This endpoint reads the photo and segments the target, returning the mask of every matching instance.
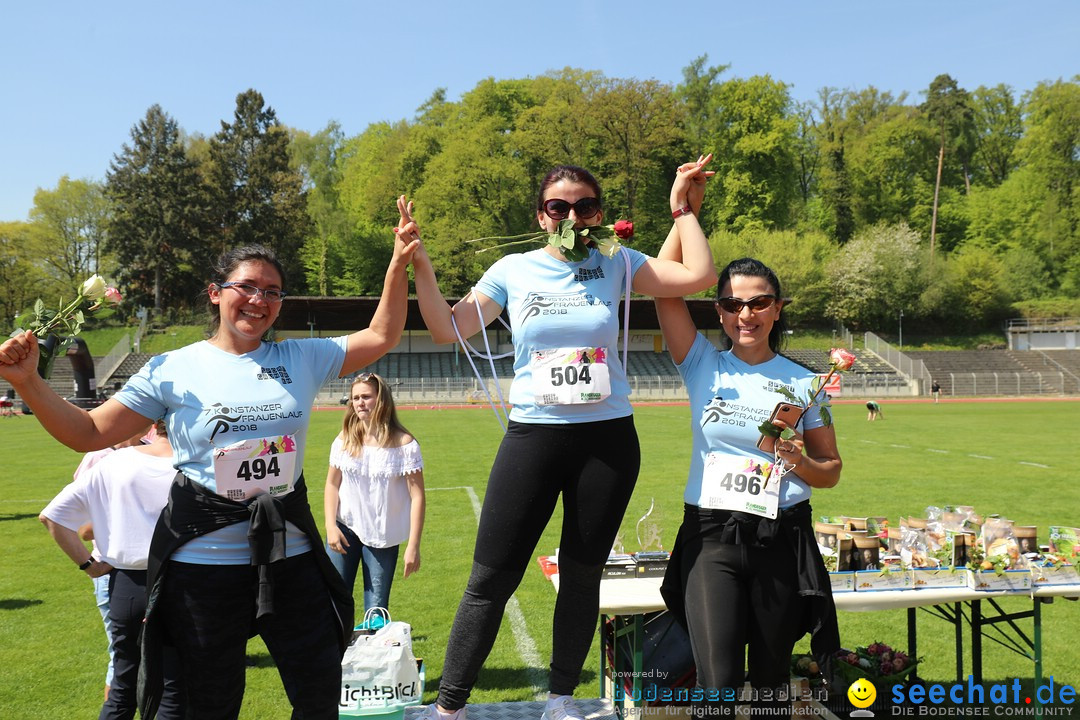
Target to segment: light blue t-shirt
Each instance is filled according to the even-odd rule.
[[[292,479],[294,483],[302,471],[307,432],[312,405],[321,385],[340,374],[348,337],[290,340],[274,343],[264,342],[255,351],[237,356],[203,341],[153,358],[114,396],[123,405],[148,418],[164,417],[177,468],[190,479],[216,493],[213,459],[215,451],[244,439],[291,436],[295,442],[296,460]],[[241,564],[249,561],[246,524],[239,523],[208,534],[187,543],[172,556],[174,560],[206,564]],[[311,549],[305,536],[290,522],[286,542],[288,557]]]
[[[700,495],[706,455],[713,452],[739,457],[754,457],[772,462],[774,456],[755,447],[760,435],[758,427],[768,419],[777,403],[791,400],[776,390],[782,385],[805,403],[816,374],[779,354],[767,362],[754,365],[745,364],[730,351],[721,351],[699,333],[683,362],[677,366],[687,388],[690,400],[693,448],[684,501],[695,505]],[[779,507],[786,508],[810,498],[811,488],[793,470],[782,478]],[[801,432],[824,426],[816,403],[804,412],[797,429]]]
[[[625,289],[626,263],[623,253],[630,259],[631,277],[649,259],[643,253],[624,247],[611,259],[594,249],[583,262],[562,262],[542,249],[504,257],[490,267],[473,289],[507,309],[510,320],[514,347],[514,376],[509,395],[511,420],[528,423],[576,423],[606,420],[629,416],[632,412],[629,400],[630,388],[618,349],[620,323],[619,302]],[[601,402],[571,405],[537,405],[530,362],[534,351],[572,347],[604,348],[609,371],[611,395]]]

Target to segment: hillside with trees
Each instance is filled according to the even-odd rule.
[[[10,319],[41,297],[69,296],[80,279],[95,271],[117,281],[129,307],[184,310],[197,304],[210,260],[227,246],[258,241],[276,247],[291,272],[286,288],[294,295],[378,295],[397,217],[394,200],[402,192],[415,200],[423,234],[447,295],[464,294],[502,250],[477,254],[471,238],[514,235],[534,229],[537,182],[552,165],[571,162],[592,169],[604,187],[605,220],[633,219],[635,248],[655,254],[671,222],[666,197],[676,165],[712,150],[715,170],[701,218],[719,265],[736,256],[753,255],[775,267],[786,283],[794,322],[811,327],[841,321],[853,329],[891,329],[900,310],[910,323],[948,330],[997,328],[1005,317],[1080,316],[1080,76],[1044,82],[1021,94],[1006,86],[962,88],[946,74],[937,76],[918,100],[877,88],[822,88],[813,102],[795,102],[783,80],[766,76],[740,78],[700,56],[687,66],[678,85],[568,68],[525,79],[484,79],[456,101],[437,88],[411,119],[377,123],[348,138],[334,120],[315,132],[290,128],[256,89],[242,92],[220,130],[210,137],[186,134],[164,108],[154,105],[132,125],[130,141],[117,149],[102,182],[59,178],[55,188],[38,190],[29,222],[0,223],[0,313]]]

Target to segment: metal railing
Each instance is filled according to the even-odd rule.
[[[139,315],[140,321],[135,333],[131,346],[134,352],[141,352],[141,340],[145,333],[147,325],[148,312],[144,312]]]
[[[1058,362],[1041,350],[1033,350],[1042,357],[1044,364],[1055,366],[1058,370],[1064,374],[1062,392],[1069,393],[1076,393],[1080,392],[1080,377]]]
[[[952,396],[993,396],[1061,394],[1065,385],[1066,375],[1061,372],[1030,373],[1022,372],[958,372],[948,373],[946,377],[940,380],[943,391]]]
[[[95,364],[95,378],[100,381],[108,379],[118,368],[131,351],[131,344],[130,337],[126,332],[121,339],[117,342],[107,355],[99,359]]]
[[[1023,330],[1034,331],[1056,331],[1080,328],[1080,317],[1061,317],[1057,318],[1019,318],[1006,320],[1006,331],[1019,331]]]
[[[488,401],[480,383],[474,378],[386,378],[392,389],[396,403],[405,405],[416,404],[439,405],[448,404],[487,405]],[[901,376],[883,373],[848,373],[842,377],[842,393],[844,397],[867,397],[910,396],[912,381]],[[673,375],[633,375],[628,378],[631,388],[631,402],[686,402],[689,398],[681,377]],[[317,400],[318,404],[324,406],[342,405],[351,385],[351,379],[334,379],[322,387]],[[494,381],[485,377],[484,386],[497,403],[498,397]],[[501,378],[503,397],[508,397],[511,378]]]
[[[932,378],[923,361],[908,357],[872,332],[865,332],[864,337],[864,344],[866,348],[878,356],[908,378],[922,384],[918,392],[925,395],[930,393]]]

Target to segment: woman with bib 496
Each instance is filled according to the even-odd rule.
[[[795,642],[809,630],[814,652],[822,660],[840,645],[829,580],[812,531],[810,500],[813,489],[830,488],[838,482],[842,465],[832,425],[825,424],[817,402],[810,402],[797,422],[772,421],[793,431],[770,451],[759,446],[759,426],[770,419],[779,402],[810,397],[814,373],[778,354],[784,332],[782,287],[774,272],[753,258],[732,261],[721,271],[716,306],[727,349],[720,351],[699,332],[682,298],[655,300],[664,340],[689,392],[693,449],[684,497],[684,515],[661,592],[669,608],[687,624],[704,705],[731,713],[743,691],[746,657],[754,707],[770,707],[791,714],[787,693],[790,657]],[[658,256],[678,260],[681,252],[677,234],[671,234]]]

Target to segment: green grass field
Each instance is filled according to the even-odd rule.
[[[982,514],[999,513],[1022,524],[1037,524],[1043,541],[1049,524],[1080,525],[1076,446],[1054,430],[1073,425],[1080,407],[1076,401],[884,403],[884,420],[869,424],[862,404],[838,404],[834,412],[845,469],[839,486],[815,494],[814,515],[885,515],[893,522],[901,515],[922,514],[927,505],[972,504]],[[80,456],[49,439],[32,417],[0,418],[0,433],[7,473],[0,498],[0,660],[0,718],[92,717],[99,707],[106,659],[105,643],[89,580],[74,568],[37,521],[37,513],[68,480]],[[434,698],[452,617],[467,578],[476,527],[473,498],[481,498],[501,431],[490,411],[475,409],[404,410],[402,418],[424,446],[429,506],[419,574],[394,584],[391,605],[394,616],[413,624],[416,652],[427,662],[427,701]],[[635,523],[655,499],[654,520],[662,527],[665,544],[671,546],[681,515],[681,496],[690,445],[686,406],[638,407],[635,417],[644,455],[641,475],[624,524],[623,537],[627,550],[636,550]],[[530,658],[524,659],[508,618],[472,698],[478,702],[534,699],[545,687],[554,591],[534,564],[517,593],[525,632],[536,646]],[[1058,600],[1043,609],[1045,672],[1061,684],[1080,685],[1080,603]],[[257,665],[249,671],[243,718],[285,718],[290,714],[280,681],[262,643],[256,638],[248,648]],[[905,611],[839,614],[843,641],[849,646],[878,640],[906,647]],[[952,626],[920,612],[921,677],[950,682],[954,672]],[[306,463],[314,512],[320,524],[327,451],[343,412],[337,408],[314,413]],[[985,681],[1033,677],[1032,663],[988,641],[984,646]],[[578,695],[597,695],[598,648],[594,647]],[[536,555],[553,553],[558,537],[558,514],[540,542]],[[1030,602],[1015,600],[1003,603],[1008,611],[1030,610]]]

